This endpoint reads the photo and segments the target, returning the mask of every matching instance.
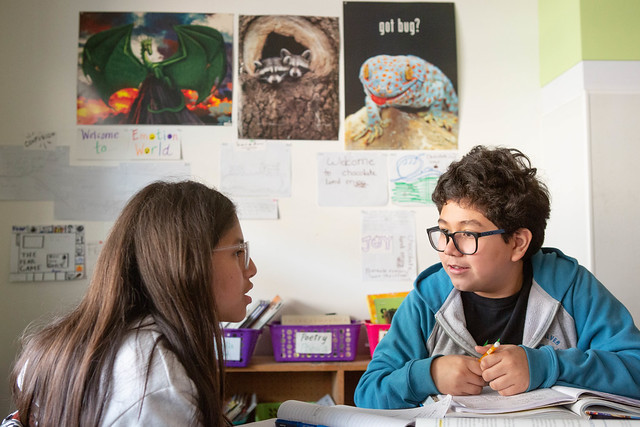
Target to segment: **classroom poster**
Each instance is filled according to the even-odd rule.
[[[345,96],[345,148],[353,150],[371,149],[414,150],[456,150],[458,143],[458,88],[454,3],[344,2]]]
[[[399,211],[384,210],[380,211],[362,211],[362,225],[361,244],[363,281],[414,281],[417,273],[415,224],[415,213],[410,211]]]
[[[339,79],[340,37],[338,17],[280,16],[276,15],[262,16],[241,16],[239,18],[239,72],[240,102],[238,136],[242,139],[313,140],[337,140],[340,124]]]
[[[159,125],[225,125],[231,122],[232,92],[232,79],[233,14],[124,12],[80,12],[78,55],[77,124],[84,125],[150,124]]]

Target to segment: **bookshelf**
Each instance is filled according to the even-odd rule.
[[[306,401],[315,401],[327,394],[331,395],[336,404],[346,404],[353,405],[353,395],[357,384],[371,359],[369,355],[358,355],[354,361],[340,362],[275,362],[272,356],[254,356],[247,367],[226,368],[226,379],[227,395],[244,392],[256,392],[259,402],[280,402],[291,399]]]

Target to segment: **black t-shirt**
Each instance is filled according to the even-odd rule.
[[[467,328],[478,345],[492,344],[499,339],[502,344],[522,344],[523,331],[528,299],[532,281],[532,267],[530,261],[525,261],[523,268],[523,285],[519,292],[506,298],[487,298],[479,296],[472,292],[461,292]]]

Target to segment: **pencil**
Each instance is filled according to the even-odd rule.
[[[500,345],[500,339],[498,339],[480,358],[477,360],[481,361],[484,357],[489,355],[493,353]]]

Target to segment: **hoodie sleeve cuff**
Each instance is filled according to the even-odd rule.
[[[431,368],[431,364],[435,357],[431,357],[426,359],[417,360],[412,363],[407,375],[408,375],[407,382],[416,401],[421,402],[425,400],[429,395],[440,394],[436,387],[430,372]]]
[[[540,388],[547,388],[553,386],[557,381],[559,374],[559,368],[557,356],[554,350],[549,346],[544,346],[537,349],[521,346],[525,351],[527,358],[530,378],[528,391]]]

